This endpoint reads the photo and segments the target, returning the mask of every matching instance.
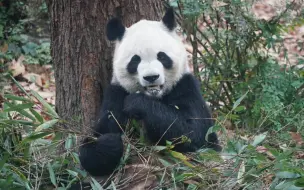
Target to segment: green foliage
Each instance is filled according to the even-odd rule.
[[[253,120],[256,120],[252,126],[257,126],[266,127],[273,126],[277,130],[278,130],[287,125],[295,127],[299,129],[303,127],[302,118],[303,118],[304,100],[299,91],[304,84],[304,79],[299,70],[291,68],[289,69],[280,67],[279,65],[270,60],[268,60],[259,66],[256,72],[255,78],[251,78],[247,84],[252,90],[250,97],[247,101],[253,101],[252,107],[250,109],[250,115]]]
[[[23,0],[19,0],[9,1],[0,0],[0,57],[0,65],[7,61],[10,61],[18,57],[22,54],[26,56],[26,62],[30,64],[51,64],[50,47],[49,39],[37,39],[33,40],[33,37],[28,35],[26,32],[26,30],[29,20],[28,12],[26,9],[27,6]],[[45,3],[41,5],[41,12],[45,12]]]
[[[266,176],[270,177],[269,181],[271,181],[269,185],[270,189],[302,189],[303,185],[301,181],[304,175],[304,164],[303,160],[294,158],[299,150],[299,148],[285,147],[276,148],[269,146],[269,142],[261,143],[261,139],[262,140],[266,138],[265,134],[261,134],[263,135],[256,136],[253,143],[249,144],[244,142],[236,141],[228,141],[227,153],[231,156],[231,161],[233,161],[235,167],[237,168],[238,172],[235,172],[235,168],[232,168],[226,171],[227,177],[235,176],[237,178],[237,182],[247,189],[255,189],[264,185],[264,181]],[[259,141],[261,145],[262,143],[265,146],[257,146],[255,142]]]
[[[66,138],[62,138],[66,132],[59,126],[62,122],[59,118],[53,107],[46,102],[36,92],[32,91],[31,93],[26,93],[28,97],[21,97],[10,94],[5,94],[5,100],[3,112],[0,115],[0,187],[6,189],[39,189],[39,187],[62,187],[63,189],[76,180],[80,178],[86,177],[86,173],[80,170],[76,167],[79,163],[78,155],[74,149],[75,145],[75,134],[69,133]],[[41,113],[36,112],[33,106],[38,104],[34,103],[34,99],[38,100],[41,107]],[[63,154],[59,154],[58,145],[65,144]],[[44,119],[45,115],[52,118],[46,122]],[[21,90],[25,92],[20,85]]]
[[[304,163],[301,158],[301,138],[299,144],[294,143],[295,139],[288,132],[295,133],[301,137],[304,133],[304,97],[303,93],[304,81],[303,69],[299,69],[304,60],[299,56],[296,63],[291,66],[287,51],[283,43],[283,33],[293,30],[295,26],[304,25],[303,11],[296,17],[291,17],[294,6],[290,1],[286,1],[286,9],[276,16],[269,20],[257,19],[250,10],[255,1],[237,1],[233,0],[223,1],[213,1],[209,0],[199,1],[171,0],[170,4],[175,8],[184,34],[190,42],[193,49],[192,59],[194,72],[202,82],[202,91],[206,100],[210,102],[217,122],[208,132],[220,131],[226,144],[224,148],[224,179],[218,179],[216,187],[220,189],[227,189],[231,187],[246,189],[260,189],[264,187],[268,189],[303,189]],[[275,55],[280,53],[284,51],[284,62],[279,62]],[[226,128],[233,128],[234,138],[227,137],[229,132]],[[208,185],[193,183],[192,185],[206,189]],[[223,162],[207,157],[218,164]]]
[[[15,43],[19,41],[19,36],[23,28],[22,24],[19,21],[25,17],[25,11],[23,7],[25,2],[16,0],[17,1],[7,1],[1,0],[0,3],[1,4],[0,9],[0,47],[2,47],[0,53],[0,59],[11,59],[13,58],[12,53],[16,54],[21,53],[21,50],[16,48],[16,47]]]
[[[31,54],[26,56],[26,62],[32,64],[47,64],[51,63],[50,48],[50,42],[44,42],[39,45],[35,44],[33,44],[33,48],[29,48],[25,47],[25,51],[32,51],[32,53]]]
[[[303,107],[304,107],[303,89],[304,83],[303,72],[296,66],[286,66],[288,59],[285,48],[282,44],[283,39],[282,35],[284,31],[292,30],[293,27],[304,23],[304,19],[299,17],[292,19],[291,14],[294,5],[291,3],[286,3],[286,9],[282,13],[268,21],[255,18],[250,10],[255,1],[217,1],[218,5],[213,1],[195,1],[171,0],[171,5],[175,7],[177,12],[180,16],[180,21],[185,35],[192,36],[189,40],[193,48],[193,56],[192,60],[195,74],[202,80],[202,89],[204,96],[212,105],[211,106],[216,114],[228,118],[236,127],[246,127],[246,129],[267,128],[274,128],[278,130],[287,125],[296,127],[299,129],[304,127],[304,125],[300,118],[304,117]],[[279,63],[276,58],[268,52],[278,53],[285,50],[285,64]],[[247,92],[247,95],[236,110],[234,106],[235,102]],[[300,56],[298,60],[298,65],[303,64]],[[199,69],[202,64],[204,69]],[[199,45],[202,49],[198,49]],[[282,20],[286,22],[279,22]]]
[[[65,189],[75,181],[86,177],[87,173],[78,169],[79,163],[78,153],[75,149],[76,133],[69,133],[62,128],[64,122],[59,119],[57,114],[52,106],[47,103],[38,93],[33,91],[27,92],[7,71],[7,63],[24,54],[26,63],[33,64],[49,64],[51,61],[49,39],[37,39],[27,34],[30,16],[35,16],[36,11],[30,12],[34,9],[27,10],[29,1],[17,0],[10,1],[4,0],[0,0],[0,104],[0,179],[0,189],[44,189],[54,187],[61,189]],[[3,86],[8,86],[8,81],[14,82],[19,88],[24,96],[17,96],[4,90]],[[39,10],[39,15],[46,12],[46,7],[44,2]]]

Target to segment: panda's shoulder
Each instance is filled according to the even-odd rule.
[[[199,82],[193,74],[189,73],[185,73],[176,84],[175,88],[180,91],[197,90],[199,88],[200,84]]]
[[[175,96],[178,95],[199,95],[200,93],[200,84],[198,80],[197,80],[193,74],[189,73],[185,73],[176,84],[173,88],[170,94]]]
[[[184,73],[183,75],[178,82],[180,86],[181,85],[199,85],[199,82],[195,76],[191,73]]]

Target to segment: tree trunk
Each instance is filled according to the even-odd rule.
[[[159,20],[163,12],[161,0],[60,0],[48,0],[47,2],[51,18],[51,52],[55,71],[56,89],[56,110],[61,117],[68,121],[75,121],[79,122],[79,130],[84,130],[83,126],[90,127],[98,114],[103,95],[103,91],[110,81],[112,74],[112,58],[113,44],[107,41],[105,35],[105,27],[108,19],[114,16],[120,16],[127,27],[143,18],[148,19]]]

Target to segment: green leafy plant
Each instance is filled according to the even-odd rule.
[[[26,6],[25,2],[21,0],[15,0],[8,3],[0,0],[0,63],[3,63],[7,61],[10,61],[15,58],[20,56],[21,54],[25,55],[27,63],[32,64],[51,64],[50,48],[50,44],[49,39],[36,39],[30,36],[26,32],[26,25],[28,25],[29,16],[36,16],[46,12],[46,3],[42,3],[39,9],[38,13],[29,11],[25,8]]]
[[[0,187],[8,189],[30,189],[51,186],[65,188],[80,178],[85,177],[86,173],[80,170],[76,167],[79,162],[78,154],[74,151],[75,143],[75,134],[70,132],[65,140],[61,138],[66,132],[58,126],[62,122],[59,118],[53,107],[46,102],[39,94],[33,91],[28,93],[15,81],[21,90],[25,93],[26,97],[22,97],[9,94],[4,95],[5,101],[3,111],[0,115],[0,156],[1,160],[0,167]],[[58,145],[64,143],[64,154],[58,154]],[[46,114],[50,120],[44,119]],[[36,105],[39,104],[40,109],[37,109]],[[34,101],[35,99],[38,103]]]
[[[202,82],[202,89],[204,96],[210,103],[216,115],[223,116],[227,115],[234,126],[241,127],[246,127],[246,129],[253,129],[259,126],[263,128],[267,128],[272,127],[278,130],[287,125],[303,128],[303,123],[301,123],[299,118],[303,117],[303,89],[304,85],[303,72],[295,66],[291,67],[278,62],[276,58],[269,51],[278,52],[285,49],[281,42],[283,33],[294,26],[304,22],[303,18],[295,18],[295,16],[293,21],[290,14],[294,6],[292,1],[287,1],[285,10],[268,21],[257,19],[250,10],[253,5],[256,1],[217,1],[216,3],[212,1],[193,1],[173,0],[169,3],[175,7],[183,32],[188,38],[189,42],[193,49],[192,53],[193,71]],[[245,92],[249,92],[236,111],[233,107],[234,102],[242,96]],[[298,65],[302,64],[299,56]],[[285,54],[286,62],[289,57]],[[285,22],[281,24],[283,19]]]

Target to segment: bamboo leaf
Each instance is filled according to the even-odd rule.
[[[4,152],[4,153],[0,161],[0,170],[2,170],[2,169],[9,157],[9,153],[8,152]]]
[[[34,117],[30,114],[24,110],[23,109],[19,109],[17,106],[13,107],[15,106],[14,105],[8,102],[5,103],[11,108],[13,108],[14,107],[13,112],[14,111],[15,111],[28,118],[32,120],[32,121],[36,121],[35,117]]]
[[[239,106],[241,102],[246,96],[249,91],[248,91],[243,95],[236,101],[235,102],[232,109],[233,110]]]
[[[298,187],[304,187],[304,177],[301,178],[297,180],[296,179],[295,185]]]
[[[40,123],[43,123],[44,121],[43,117],[36,111],[34,109],[30,108],[30,110],[31,112]]]
[[[59,120],[58,119],[54,119],[49,121],[48,121],[42,124],[35,129],[35,133],[36,132],[43,130],[48,129],[54,126]]]
[[[74,171],[67,169],[66,169],[69,174],[75,177],[79,176],[78,175],[78,173]]]
[[[266,131],[265,133],[263,133],[259,135],[255,136],[255,138],[252,144],[251,145],[255,147],[256,146],[262,142],[263,140],[264,142],[265,137],[266,139],[267,133]]]
[[[50,105],[36,92],[32,90],[31,91],[32,95],[38,99],[38,100],[43,106],[50,115],[54,118],[59,118],[58,114],[56,112],[51,105]]]
[[[20,120],[1,120],[0,123],[10,125],[16,124],[27,125],[33,125],[33,122],[32,121]]]
[[[103,190],[102,186],[93,178],[91,178],[92,180],[90,183],[92,188],[94,189],[92,190]]]
[[[57,187],[55,174],[52,167],[50,163],[48,163],[48,167],[50,178],[51,181],[54,186]]]
[[[72,135],[70,134],[68,134],[68,136],[65,142],[65,149],[68,150],[72,148],[73,144],[73,139],[74,139]]]
[[[33,141],[41,138],[50,134],[52,132],[38,132],[40,133],[36,133],[32,134],[29,136],[23,139],[22,143],[25,143]]]
[[[153,150],[157,151],[161,151],[167,149],[167,147],[165,146],[153,146],[153,148],[152,146]]]
[[[19,101],[32,102],[32,100],[22,97],[13,95],[11,94],[7,94],[3,96],[7,99]]]
[[[188,163],[189,158],[183,154],[175,151],[170,150],[170,154],[174,157],[182,161],[183,161],[184,164],[192,168],[194,167],[189,161]]]
[[[7,109],[2,110],[5,112],[15,111],[19,111],[18,112],[22,110],[31,108],[35,105],[32,103],[28,103],[24,104],[17,104],[19,105],[8,104],[11,106]]]
[[[244,161],[242,161],[238,172],[237,178],[237,182],[240,184],[242,184],[244,178],[245,170],[245,166]]]
[[[296,173],[287,171],[282,171],[284,172],[280,172],[276,173],[276,177],[281,178],[289,179],[296,178],[300,177],[300,175]]]
[[[19,83],[19,81],[18,83],[12,75],[10,75],[11,78],[19,88],[21,90],[29,97],[30,97],[30,96],[26,91]]]
[[[158,160],[166,167],[169,167],[173,165],[167,161],[163,159],[159,158]]]

